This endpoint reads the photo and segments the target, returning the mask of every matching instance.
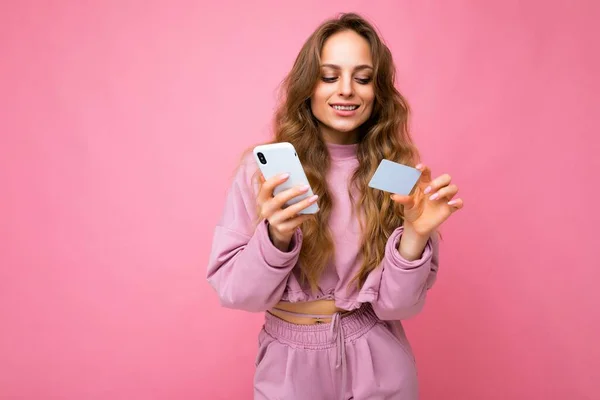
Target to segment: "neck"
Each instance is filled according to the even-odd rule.
[[[347,145],[354,144],[358,143],[359,136],[358,129],[348,132],[342,132],[327,128],[321,125],[320,129],[323,140],[327,143],[342,145]]]

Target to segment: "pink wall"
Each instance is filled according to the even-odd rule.
[[[445,225],[440,278],[423,314],[406,324],[418,358],[424,399],[600,399],[598,283],[600,278],[599,241],[593,235],[598,225],[598,181],[600,62],[597,51],[599,5],[593,1],[419,1],[379,2],[376,10],[361,1],[313,1],[289,3],[160,1],[48,2],[3,2],[0,6],[0,347],[0,399],[249,399],[259,315],[221,309],[204,276],[213,226],[218,218],[231,172],[243,148],[266,137],[276,88],[307,35],[322,19],[342,10],[358,10],[377,23],[396,56],[401,87],[413,104],[415,135],[426,161],[438,172],[449,171],[459,185],[467,207]]]

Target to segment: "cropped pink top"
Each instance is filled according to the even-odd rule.
[[[256,198],[258,187],[252,184],[252,175],[258,169],[251,155],[243,161],[228,191],[222,216],[215,229],[207,272],[208,281],[216,291],[223,306],[255,312],[266,311],[281,301],[302,302],[320,299],[332,299],[339,308],[350,310],[358,309],[362,303],[371,303],[376,314],[383,320],[400,320],[408,318],[419,312],[423,306],[427,292],[435,282],[438,268],[438,244],[437,235],[430,238],[420,258],[413,261],[404,260],[397,249],[404,227],[398,227],[388,239],[384,259],[378,267],[371,272],[360,290],[354,285],[348,284],[360,269],[361,264],[360,243],[360,226],[348,194],[349,180],[358,165],[356,154],[357,145],[343,145],[327,144],[331,160],[331,167],[327,174],[327,181],[332,194],[334,203],[329,223],[333,235],[335,250],[333,261],[328,264],[319,281],[319,291],[313,294],[308,285],[301,285],[298,260],[303,238],[302,231],[298,228],[287,252],[281,251],[271,243],[268,233],[267,221],[263,220],[256,225]]]

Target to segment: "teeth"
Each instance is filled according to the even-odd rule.
[[[358,106],[344,106],[334,105],[333,108],[337,110],[350,111],[354,110],[358,108]]]

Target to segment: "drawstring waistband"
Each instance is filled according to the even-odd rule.
[[[344,400],[344,393],[346,389],[346,377],[347,373],[346,368],[346,364],[345,341],[343,328],[341,322],[340,324],[341,319],[339,311],[334,315],[330,324],[332,329],[330,331],[331,337],[335,339],[337,352],[336,357],[336,369],[341,366],[342,370],[341,369],[342,376],[340,392],[340,399]]]
[[[364,306],[347,314],[338,313],[326,315],[304,314],[276,309],[287,314],[301,317],[331,319],[331,323],[325,323],[306,325],[294,324],[283,320],[268,312],[266,317],[265,330],[279,341],[292,346],[301,346],[305,348],[322,349],[336,347],[336,369],[341,368],[342,379],[339,391],[340,400],[344,400],[347,381],[346,350],[346,341],[354,340],[364,334],[379,321],[369,305]]]

